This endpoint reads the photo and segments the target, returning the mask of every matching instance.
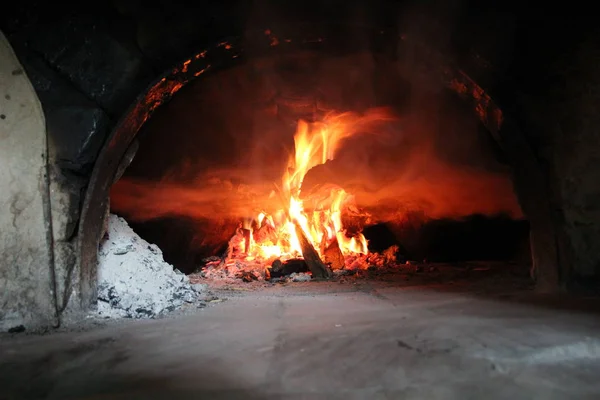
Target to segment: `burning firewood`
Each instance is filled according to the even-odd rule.
[[[252,227],[252,218],[245,218],[242,222],[242,231],[244,239],[244,250],[245,254],[249,254],[250,250],[251,239]]]
[[[330,265],[332,270],[336,270],[343,269],[345,265],[345,260],[340,248],[336,237],[332,242],[323,246],[323,250],[322,252],[324,260],[326,264]]]
[[[332,277],[332,272],[322,261],[312,244],[306,236],[301,226],[296,222],[294,222],[295,230],[302,252],[303,257],[311,272],[314,279],[328,279]]]
[[[253,236],[255,243],[263,243],[268,242],[277,243],[277,233],[274,227],[270,225],[265,223],[258,228],[253,231]]]
[[[237,230],[236,228],[236,232],[232,235],[230,240],[229,240],[227,248],[221,257],[221,261],[219,265],[220,268],[225,266],[230,259],[234,256],[236,240],[237,238]]]
[[[324,264],[319,255],[310,241],[306,236],[302,228],[297,221],[296,221],[291,217],[289,207],[288,209],[289,200],[282,192],[277,185],[275,185],[277,192],[282,200],[285,210],[289,220],[292,220],[295,228],[295,232],[299,242],[304,260],[311,272],[313,279],[330,279],[333,275],[332,271]]]
[[[392,246],[385,250],[384,249],[383,255],[386,264],[391,264],[395,262],[396,260],[396,255],[400,247],[396,245],[392,245]]]

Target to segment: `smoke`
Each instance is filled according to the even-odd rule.
[[[283,207],[276,191],[293,148],[293,136],[298,118],[315,119],[333,110],[363,113],[374,107],[392,106],[395,118],[376,125],[343,141],[335,159],[310,170],[303,184],[303,192],[309,193],[322,185],[334,183],[355,195],[357,205],[371,212],[377,221],[391,220],[406,212],[419,211],[432,218],[456,218],[473,214],[521,216],[506,166],[498,162],[493,143],[488,134],[482,131],[474,114],[457,100],[434,86],[415,84],[401,75],[405,72],[388,63],[376,63],[369,54],[323,59],[307,52],[276,60],[261,59],[247,66],[221,72],[184,90],[146,124],[137,157],[122,179],[113,186],[111,196],[112,209],[134,221],[146,221],[168,216],[184,216],[196,219],[239,218],[256,215],[260,211],[272,212]]]

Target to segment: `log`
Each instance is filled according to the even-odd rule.
[[[244,251],[246,255],[248,255],[250,251],[251,240],[252,226],[252,219],[250,218],[245,218],[242,223],[242,232],[244,239]]]
[[[312,244],[307,238],[302,228],[299,223],[291,218],[288,207],[289,201],[277,185],[275,186],[285,208],[288,219],[292,220],[294,224],[296,234],[298,238],[304,260],[312,274],[312,278],[317,280],[328,279],[333,276],[331,269],[324,264]]]
[[[341,251],[337,238],[334,238],[332,242],[325,245],[322,252],[324,261],[326,264],[330,265],[332,270],[344,269],[345,263],[345,259]]]
[[[243,229],[242,227],[242,232],[244,239],[244,254],[248,255],[250,253],[251,239],[251,231],[247,229]]]
[[[290,259],[282,263],[280,260],[276,260],[272,263],[271,268],[269,272],[271,278],[277,278],[290,275],[293,273],[309,272],[309,268],[304,259]]]
[[[255,243],[263,243],[269,241],[273,243],[277,242],[276,230],[268,224],[264,224],[259,228],[253,231],[253,236]]]
[[[301,226],[295,221],[294,222],[296,235],[297,235],[302,252],[303,257],[312,274],[313,279],[321,280],[324,279],[328,279],[332,277],[332,272],[322,261],[312,244],[307,238]]]

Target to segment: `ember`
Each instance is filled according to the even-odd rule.
[[[342,223],[342,216],[350,206],[355,208],[353,196],[340,187],[329,185],[307,195],[302,194],[302,183],[309,170],[334,158],[341,142],[348,137],[367,131],[375,124],[395,119],[387,109],[372,109],[361,115],[351,112],[326,114],[321,121],[311,122],[299,120],[294,138],[295,151],[289,160],[281,185],[276,185],[270,196],[280,198],[280,208],[272,211],[260,209],[254,217],[244,219],[238,231],[230,243],[228,258],[237,258],[269,265],[275,260],[286,261],[302,257],[315,278],[327,278],[331,276],[329,269],[342,269],[345,265],[345,257],[352,255],[368,254],[367,241],[360,231],[349,234]],[[329,268],[324,267],[324,260]],[[244,275],[243,280],[250,279]]]

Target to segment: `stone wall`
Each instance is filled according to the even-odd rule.
[[[600,35],[573,28],[569,36],[573,42],[567,42],[557,33],[543,38],[538,35],[531,40],[546,41],[546,46],[553,46],[555,50],[551,57],[545,57],[546,66],[532,74],[531,83],[535,90],[529,89],[518,94],[517,99],[523,114],[523,126],[548,183],[553,219],[558,227],[555,241],[558,245],[557,252],[560,264],[559,274],[569,290],[597,291],[600,274],[600,254],[597,250],[600,240],[600,189],[599,183],[600,179],[600,98],[597,88],[600,83],[600,69],[596,61],[600,55]],[[539,55],[539,48],[531,57]]]
[[[26,74],[5,37],[0,32],[0,210],[0,296],[0,331],[23,326],[39,325],[50,326],[57,324],[53,283],[53,257],[51,249],[52,235],[49,214],[49,189],[47,171],[46,135],[44,117],[39,100]]]
[[[553,151],[554,159],[553,168],[559,201],[562,205],[561,209],[564,220],[564,233],[569,242],[572,264],[579,277],[585,280],[593,277],[597,279],[600,274],[600,253],[597,248],[600,235],[600,94],[600,69],[595,61],[600,60],[600,44],[589,40],[581,42],[568,59],[563,59],[558,67],[565,72],[565,77],[570,84],[565,87],[561,97],[564,101],[555,103],[555,110],[559,118],[558,124],[553,126],[557,131]]]

